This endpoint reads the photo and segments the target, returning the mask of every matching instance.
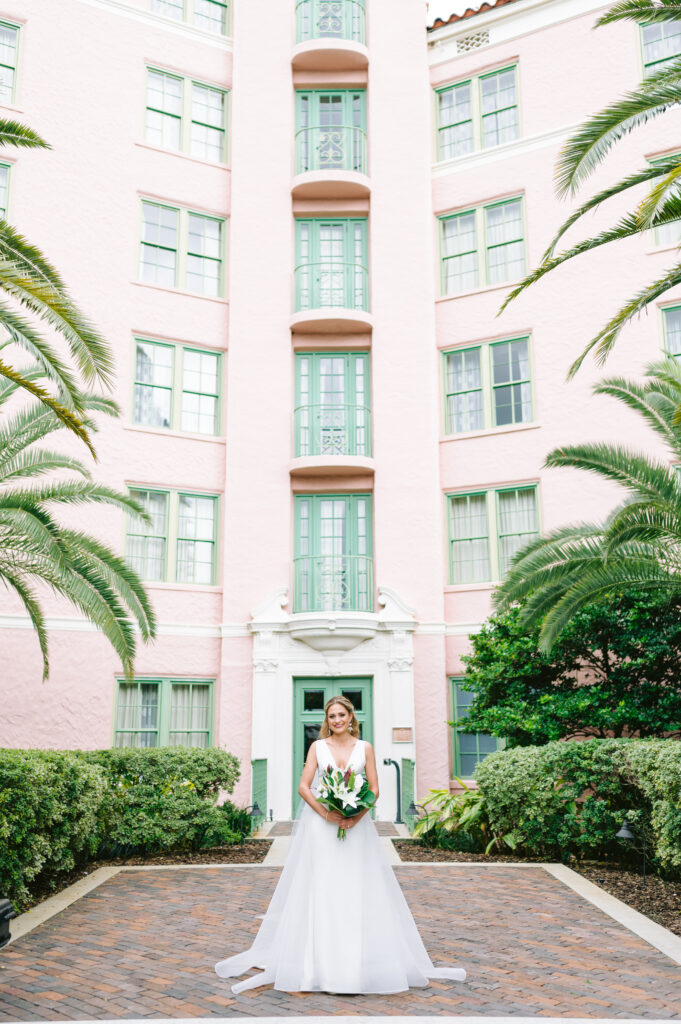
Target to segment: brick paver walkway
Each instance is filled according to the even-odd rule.
[[[434,963],[464,965],[470,973],[466,983],[436,982],[428,988],[394,996],[288,995],[269,988],[232,996],[228,982],[214,976],[213,962],[249,946],[280,871],[276,868],[233,866],[218,868],[122,872],[54,918],[0,952],[0,1020],[48,1020],[155,1016],[172,1017],[308,1015],[534,1015],[580,1017],[656,1017],[681,1019],[681,967],[600,912],[540,868],[422,866],[399,866],[396,871]]]

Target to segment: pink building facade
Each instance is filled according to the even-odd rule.
[[[299,773],[327,696],[347,692],[378,755],[382,795],[378,817],[395,818],[399,766],[403,805],[471,771],[494,743],[488,737],[453,737],[446,721],[465,715],[466,696],[457,685],[469,639],[490,612],[492,592],[513,552],[539,530],[608,513],[617,493],[579,474],[542,469],[545,454],[558,444],[598,438],[644,443],[639,425],[590,392],[600,373],[590,363],[567,385],[567,367],[617,303],[668,265],[681,232],[644,237],[569,265],[496,316],[509,286],[537,261],[568,208],[553,195],[553,170],[560,146],[582,117],[639,82],[645,69],[681,51],[681,39],[631,25],[591,31],[600,9],[592,0],[514,0],[428,30],[421,0],[6,0],[0,10],[0,82],[3,113],[31,124],[54,145],[50,153],[2,153],[0,169],[8,218],[56,262],[75,297],[115,346],[121,419],[101,425],[97,479],[135,492],[153,516],[145,528],[111,511],[81,523],[121,548],[147,581],[159,621],[158,639],[140,650],[134,683],[124,681],[109,644],[67,606],[49,599],[51,678],[42,684],[38,646],[19,607],[6,595],[0,599],[1,688],[0,745],[55,747],[182,744],[223,746],[242,759],[237,800],[289,818]],[[606,370],[636,375],[664,351],[681,352],[681,292],[672,293],[625,333]],[[677,125],[664,119],[626,140],[598,175],[598,183],[681,146]],[[610,223],[622,210],[601,210],[592,224]]]

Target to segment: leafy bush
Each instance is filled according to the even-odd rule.
[[[105,856],[114,856],[182,849],[194,849],[234,842],[239,838],[231,805],[224,810],[216,804],[221,791],[231,792],[239,776],[239,762],[234,755],[216,748],[205,749],[173,747],[144,749],[120,748],[78,753],[83,760],[102,768],[108,784],[100,816],[99,835],[99,854]]]
[[[30,885],[37,880],[70,871],[79,860],[85,860],[95,852],[97,841],[97,823],[107,786],[103,771],[96,764],[84,764],[77,755],[67,752],[0,750],[0,894],[13,901],[20,909],[30,898]]]
[[[465,852],[488,852],[494,847],[501,847],[501,838],[491,833],[483,793],[479,790],[470,788],[461,780],[456,779],[463,789],[459,792],[452,793],[447,789],[430,791],[430,796],[422,803],[427,813],[417,822],[413,835],[423,839],[425,845]]]

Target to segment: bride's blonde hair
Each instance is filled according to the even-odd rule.
[[[325,717],[319,732],[319,739],[326,739],[332,734],[328,724],[328,712],[331,707],[336,704],[340,704],[351,716],[351,723],[348,731],[354,737],[358,738],[360,731],[358,722],[354,712],[354,707],[350,701],[343,695],[339,695],[331,698],[326,702],[324,709]]]

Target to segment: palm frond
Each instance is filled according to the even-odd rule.
[[[10,119],[0,118],[0,146],[7,145],[18,147],[51,149],[52,147],[40,136],[32,129],[25,125]]]
[[[71,400],[75,408],[80,412],[78,383],[74,374],[64,362],[54,347],[39,334],[28,320],[18,314],[5,303],[0,302],[0,324],[8,333],[10,342],[16,344],[36,359],[45,377],[56,384]]]
[[[674,429],[673,418],[674,412],[681,400],[681,373],[679,377],[678,390],[673,397],[663,391],[660,385],[660,374],[656,374],[656,378],[643,385],[619,377],[605,379],[596,384],[593,390],[594,395],[604,395],[614,398],[643,417],[651,428],[681,457],[681,434]],[[669,369],[680,370],[676,365],[670,369],[665,365],[672,360],[665,360],[655,365],[665,371]],[[649,377],[654,367],[650,367],[648,371]]]
[[[638,219],[644,227],[650,227],[654,225],[656,217],[663,211],[668,200],[679,195],[679,187],[681,183],[681,159],[677,157],[677,165],[668,171],[639,205],[637,212]]]
[[[4,565],[0,560],[0,579],[7,587],[15,592],[21,601],[28,615],[37,636],[43,661],[43,681],[47,678],[49,672],[48,645],[48,633],[43,613],[35,593],[24,579],[20,571]]]
[[[670,501],[680,500],[681,495],[676,472],[665,463],[654,461],[643,452],[637,452],[605,442],[567,446],[554,450],[547,455],[544,465],[548,468],[567,468],[580,469],[632,489],[638,494],[654,500],[661,497]]]
[[[677,0],[620,0],[596,21],[596,26],[602,26],[621,21],[628,21],[652,23],[681,20],[681,2]]]
[[[4,376],[37,398],[51,409],[61,422],[80,438],[86,445],[95,459],[96,454],[88,431],[81,420],[69,409],[59,401],[54,398],[44,387],[27,378],[19,371],[0,360],[0,376]]]

